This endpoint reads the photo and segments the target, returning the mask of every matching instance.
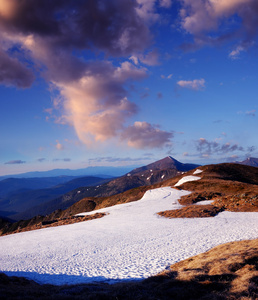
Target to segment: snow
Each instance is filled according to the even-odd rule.
[[[200,177],[189,175],[190,176],[185,176],[178,181],[175,185],[175,186],[179,186],[183,184],[184,183],[191,181],[193,181],[201,179],[201,177]]]
[[[194,173],[193,172],[194,175],[202,173],[203,171],[199,169],[196,169]]]
[[[23,276],[41,283],[62,284],[73,284],[100,281],[114,282],[114,280],[122,280],[146,278],[163,270],[169,265],[181,260],[206,251],[215,246],[222,243],[239,240],[258,238],[258,213],[223,212],[213,218],[179,219],[169,219],[158,216],[156,212],[172,209],[181,208],[177,201],[181,196],[189,194],[189,192],[168,187],[164,187],[146,192],[142,199],[138,201],[102,209],[98,212],[104,212],[108,214],[100,219],[68,225],[26,232],[0,237],[0,270],[8,275]]]

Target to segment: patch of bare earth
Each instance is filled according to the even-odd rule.
[[[49,221],[42,221],[38,223],[24,227],[19,228],[19,226],[16,230],[9,232],[4,232],[3,230],[2,234],[0,233],[1,236],[22,232],[40,229],[46,228],[72,224],[80,222],[93,220],[105,216],[105,214],[103,213],[96,213],[92,215],[80,216],[72,216],[70,217],[57,219]]]
[[[4,274],[0,274],[0,299],[11,299],[15,300],[22,299],[90,299],[135,300],[145,300],[192,299],[209,299],[218,300],[227,299],[234,300],[238,299],[253,300],[258,299],[258,240],[246,240],[248,241],[234,242],[220,245],[207,252],[198,255],[172,265],[166,270],[157,275],[141,281],[122,282],[114,284],[100,283],[58,286],[48,285],[41,285],[33,281],[18,277],[9,277]]]
[[[164,211],[165,212],[159,212],[158,215],[169,218],[195,218],[208,217],[212,217],[216,215],[220,212],[222,211],[222,209],[218,207],[211,205],[189,205],[191,206],[187,206],[180,209]]]

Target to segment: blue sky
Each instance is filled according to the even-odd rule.
[[[60,1],[40,0],[36,1],[0,0],[0,138],[0,175],[58,168],[81,168],[97,165],[143,165],[170,155],[181,161],[203,164],[235,161],[258,156],[257,125],[257,100],[258,62],[257,51],[258,5],[256,0],[160,0]]]

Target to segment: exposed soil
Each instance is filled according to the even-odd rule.
[[[0,275],[0,299],[16,300],[21,299],[37,299],[41,300],[50,299],[65,299],[127,300],[131,299],[138,300],[147,300],[190,299],[188,300],[203,299],[224,300],[229,299],[234,300],[238,299],[253,300],[258,299],[258,240],[248,240],[248,241],[234,242],[218,246],[206,252],[177,263],[173,265],[168,269],[157,275],[141,281],[129,282],[123,282],[115,284],[99,283],[60,286],[46,285],[41,285],[33,281],[18,277],[9,277],[2,273]]]
[[[161,216],[169,218],[192,218],[211,217],[215,216],[220,212],[224,210],[220,208],[213,205],[190,205],[192,206],[187,206],[180,209],[172,210],[157,213]]]
[[[18,227],[17,229],[10,232],[9,231],[5,232],[3,228],[1,236],[5,235],[22,232],[34,230],[46,228],[50,227],[54,227],[58,226],[71,224],[86,221],[88,221],[106,216],[105,215],[104,213],[96,213],[96,214],[85,216],[73,216],[65,218],[56,219],[48,221],[41,221],[35,224],[24,226],[26,227]]]

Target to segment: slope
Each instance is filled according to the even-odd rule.
[[[5,212],[6,216],[8,212],[8,217],[15,220],[20,217],[19,216],[16,218],[17,213],[27,210],[31,210],[32,207],[39,204],[44,203],[78,187],[83,185],[88,186],[102,183],[107,181],[107,179],[91,176],[83,177],[77,178],[50,188],[40,189],[31,190],[22,192],[12,193],[0,199],[0,211]],[[26,183],[32,183],[36,180],[26,179]],[[21,179],[14,179],[16,183],[16,181]]]
[[[17,220],[22,219],[28,219],[38,215],[47,215],[58,209],[66,209],[75,203],[86,197],[108,197],[141,186],[149,186],[163,181],[181,174],[186,171],[197,167],[197,165],[191,164],[183,164],[170,157],[168,157],[143,167],[135,169],[125,175],[109,181],[106,183],[95,186],[88,187],[82,186],[52,200],[34,207],[30,207],[29,210],[23,212],[12,217]]]

